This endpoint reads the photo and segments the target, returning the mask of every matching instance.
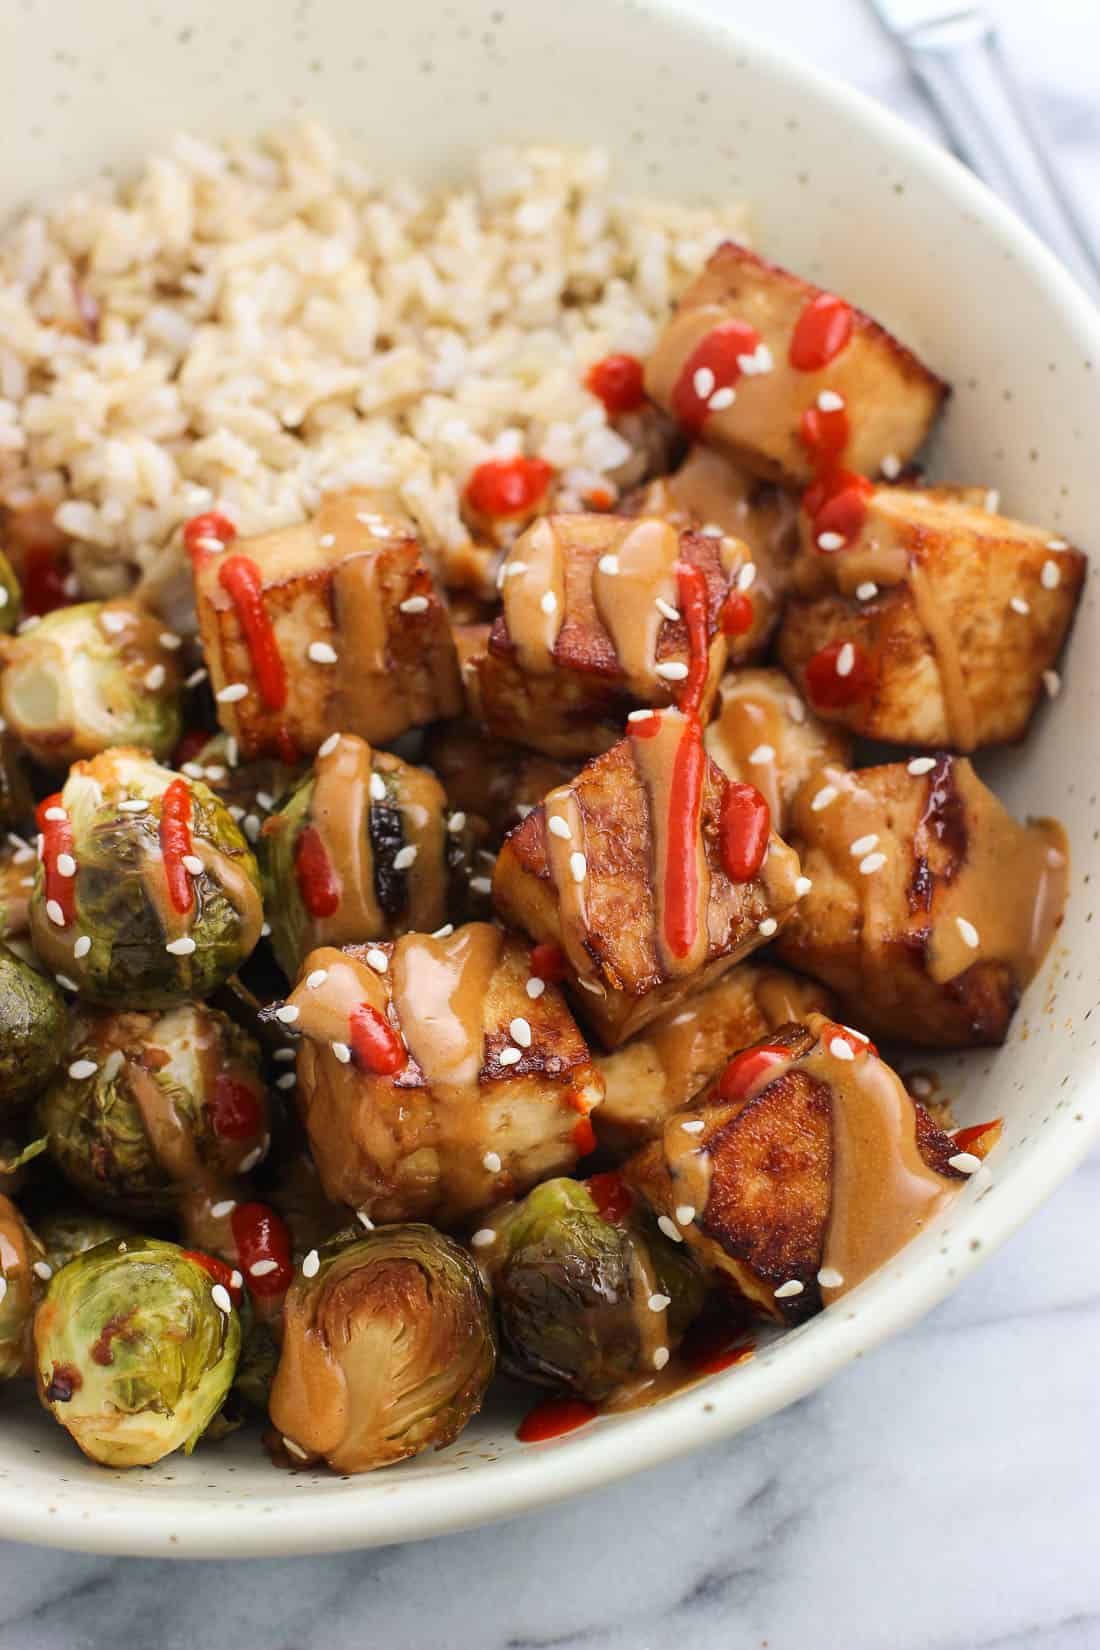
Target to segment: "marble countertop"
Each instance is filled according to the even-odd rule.
[[[1095,1158],[982,1271],[922,1323],[802,1402],[728,1443],[583,1499],[485,1530],[411,1546],[326,1558],[189,1565],[69,1555],[0,1544],[0,1650],[174,1650],[332,1650],[378,1644],[393,1650],[1005,1650],[1092,1650],[1100,1646],[1100,1394],[1095,1373],[1100,1344],[1100,1289],[1095,1266],[1100,1157]],[[1094,0],[988,0],[1068,177],[1092,211],[1100,211],[1100,113],[1095,80],[1100,23]],[[787,0],[765,12],[750,0],[687,0],[698,10],[731,15],[854,82],[931,129],[918,97],[871,16],[851,0]]]

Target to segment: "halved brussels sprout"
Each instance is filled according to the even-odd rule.
[[[0,550],[0,633],[8,633],[14,631],[19,621],[21,610],[21,597],[19,585],[13,568],[6,555]]]
[[[703,1306],[704,1286],[697,1269],[635,1207],[616,1176],[595,1178],[595,1183],[614,1181],[614,1197],[597,1200],[587,1184],[562,1177],[541,1184],[521,1202],[504,1207],[482,1230],[496,1235],[477,1249],[490,1278],[497,1306],[504,1366],[524,1379],[569,1390],[590,1401],[600,1403],[628,1385],[653,1379]]]
[[[9,1198],[0,1194],[0,1380],[8,1380],[29,1374],[33,1366],[31,1334],[35,1310],[42,1295],[49,1272],[43,1248]]]
[[[34,1338],[37,1383],[41,1400],[89,1458],[115,1468],[152,1464],[179,1448],[189,1454],[220,1408],[235,1376],[241,1341],[240,1323],[224,1285],[217,1284],[203,1266],[175,1244],[142,1237],[104,1243],[78,1256],[53,1276],[35,1319]]]
[[[67,1207],[55,1208],[36,1218],[36,1233],[45,1251],[47,1261],[54,1273],[77,1256],[104,1243],[135,1240],[140,1236],[132,1225],[105,1214],[73,1205]]]
[[[204,784],[170,772],[133,749],[117,749],[74,765],[61,792],[39,806],[44,851],[30,902],[31,935],[37,952],[64,984],[93,1000],[154,1009],[214,992],[254,949],[263,923],[258,871],[246,842],[225,808]]]
[[[267,1096],[260,1074],[258,1049],[250,1037],[223,1014],[201,1003],[190,1003],[158,1013],[86,1013],[77,1026],[66,1064],[40,1101],[37,1118],[48,1138],[50,1157],[65,1179],[97,1207],[134,1216],[177,1219],[196,1247],[221,1248],[208,1208],[223,1199],[233,1177],[251,1168],[261,1158],[269,1132]]]
[[[135,744],[161,757],[171,752],[181,728],[181,688],[175,637],[166,631],[161,621],[130,600],[121,598],[58,608],[27,631],[4,642],[0,655],[5,667],[0,678],[0,709],[13,735],[44,765],[59,767],[121,744]]]
[[[0,1112],[26,1101],[48,1081],[60,1059],[67,1039],[67,1013],[62,995],[54,983],[16,956],[6,945],[0,944]]]
[[[463,1249],[428,1225],[385,1227],[343,1245],[338,1241],[307,1256],[286,1299],[282,1350],[270,1400],[270,1416],[294,1463],[323,1458],[332,1469],[345,1473],[365,1472],[451,1442],[479,1409],[495,1367],[495,1348],[489,1303],[476,1267]]]
[[[261,850],[265,895],[276,956],[288,977],[293,978],[303,957],[316,947],[390,938],[408,931],[433,932],[447,920],[449,904],[464,890],[472,852],[473,829],[463,814],[450,811],[442,786],[428,770],[410,765],[356,737],[343,734],[323,745],[314,765],[262,827]]]

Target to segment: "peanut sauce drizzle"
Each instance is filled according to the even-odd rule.
[[[729,777],[756,785],[768,804],[774,830],[782,829],[785,807],[780,770],[780,759],[786,736],[786,724],[778,703],[779,696],[760,683],[747,687],[739,687],[739,678],[736,674],[720,688],[720,705],[717,717],[707,730],[705,741],[708,753]],[[762,746],[770,748],[772,755],[764,762],[750,762],[749,758]],[[793,692],[787,685],[787,698]]]
[[[342,735],[334,749],[318,754],[314,767],[314,786],[309,810],[311,823],[318,834],[340,884],[340,903],[332,917],[309,917],[307,949],[379,936],[387,932],[388,924],[375,895],[374,861],[369,826],[372,749],[364,740]]]
[[[542,516],[523,537],[521,555],[510,557],[504,568],[503,603],[505,620],[521,669],[532,674],[546,674],[551,672],[555,647],[565,614],[565,582],[563,550],[553,522]],[[510,569],[522,559],[526,570],[515,574]],[[551,597],[554,605],[547,612],[543,602],[549,603]]]
[[[618,566],[617,574],[605,571],[598,562],[592,577],[592,591],[597,613],[612,642],[631,695],[648,702],[665,687],[655,670],[658,638],[667,617],[657,605],[658,600],[677,610],[676,564],[679,554],[679,534],[670,524],[650,518],[627,524],[621,537],[608,548]]]
[[[547,860],[557,898],[561,945],[572,969],[582,979],[594,980],[595,970],[585,942],[588,931],[586,891],[587,874],[579,880],[573,876],[573,853],[587,854],[584,819],[576,793],[570,784],[550,791],[543,801],[545,820],[544,830]],[[560,836],[548,827],[553,817],[563,818],[568,830],[568,836]]]
[[[503,932],[491,923],[472,923],[441,939],[421,934],[404,935],[395,942],[391,963],[393,1001],[409,1047],[429,1087],[444,1101],[459,1101],[477,1086],[484,1056],[484,1013],[490,985],[499,962],[503,943]]]

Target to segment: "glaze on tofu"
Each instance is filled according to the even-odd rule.
[[[1023,737],[1046,684],[1056,692],[1055,664],[1071,624],[1084,579],[1085,557],[1061,539],[987,510],[975,489],[893,487],[850,484],[837,512],[828,501],[815,513],[801,512],[802,548],[795,574],[796,596],[788,602],[778,640],[778,657],[822,715],[870,738],[928,748],[949,747],[962,752]],[[845,675],[837,675],[841,649],[850,648],[853,662]]]
[[[556,790],[507,838],[496,862],[493,901],[503,920],[561,948],[574,1005],[607,1046],[612,1048],[684,998],[702,989],[775,934],[797,901],[798,857],[758,816],[742,819],[729,795],[737,789],[705,755],[698,718],[674,710],[634,714],[626,735],[610,751],[586,765],[571,783]]]
[[[875,476],[885,462],[903,467],[924,440],[947,394],[947,385],[898,340],[863,312],[733,242],[720,245],[679,303],[646,367],[648,393],[694,436],[721,450],[761,477],[805,486],[818,471],[812,415],[840,403],[851,423],[843,461],[852,470]]]
[[[309,522],[244,541],[218,554],[200,550],[194,565],[196,598],[204,650],[222,727],[237,740],[242,757],[311,755],[332,732],[354,733],[372,742],[388,742],[406,730],[461,711],[463,702],[457,657],[446,613],[409,521],[373,493],[361,489],[328,499]]]
[[[942,754],[853,772],[826,765],[803,788],[794,801],[789,829],[811,883],[778,941],[783,960],[830,985],[847,1008],[873,1034],[944,1047],[1002,1043],[1021,992],[1036,973],[1061,922],[1068,881],[1068,850],[1062,828],[1047,819],[1018,825],[965,759]]]

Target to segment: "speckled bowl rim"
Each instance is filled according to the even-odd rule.
[[[310,1495],[297,1502],[276,1484],[263,1506],[235,1516],[228,1554],[222,1513],[199,1493],[160,1506],[154,1496],[99,1521],[87,1518],[87,1493],[58,1497],[56,1506],[0,1493],[0,1538],[94,1551],[165,1556],[212,1557],[319,1553],[419,1539],[509,1517],[612,1482],[723,1438],[787,1406],[932,1308],[1012,1234],[1077,1166],[1100,1135],[1100,1105],[1090,1117],[1078,1111],[1075,1128],[1066,1119],[1029,1142],[1027,1173],[1013,1195],[983,1205],[972,1196],[955,1221],[949,1268],[939,1252],[917,1246],[848,1298],[859,1310],[824,1314],[783,1339],[783,1358],[776,1366],[767,1347],[754,1359],[655,1407],[472,1467],[458,1477],[404,1476],[400,1467],[331,1496]],[[1100,361],[1100,312],[1031,232],[960,164],[870,98],[804,64],[739,25],[718,23],[661,1],[645,8],[665,26],[696,36],[700,49],[745,57],[791,101],[807,91],[841,123],[926,180],[976,221],[1007,257],[1012,258],[1078,340],[1083,355]],[[1100,1089],[1100,1072],[1087,1087],[1090,1102]],[[104,1512],[113,1494],[104,1484]]]

